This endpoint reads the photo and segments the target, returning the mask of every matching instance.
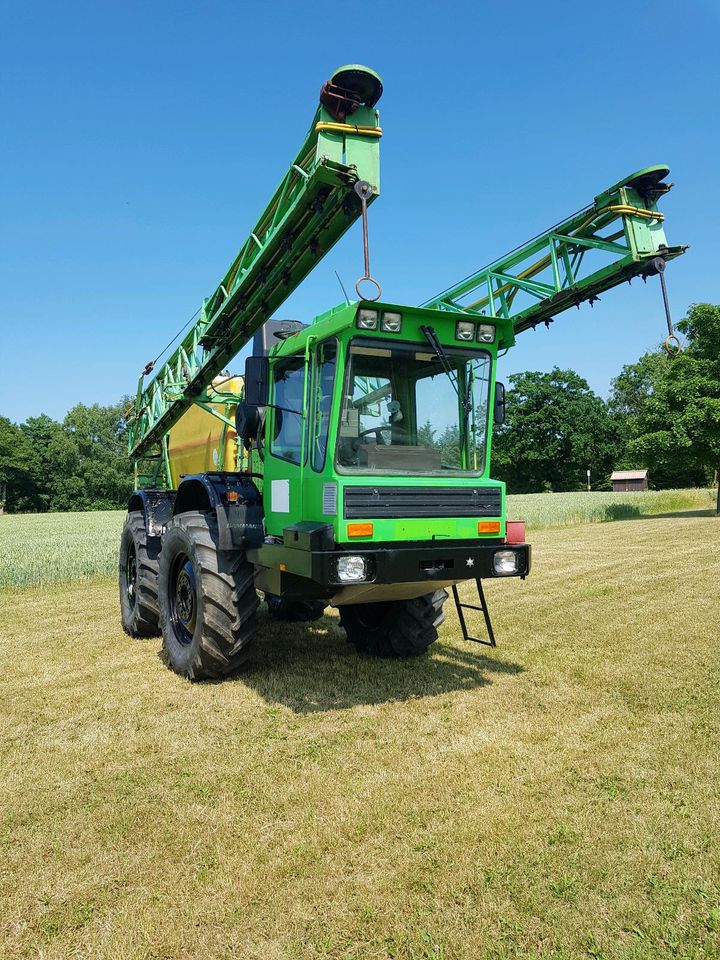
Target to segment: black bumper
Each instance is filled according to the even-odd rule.
[[[442,582],[515,576],[526,577],[531,567],[531,548],[529,544],[507,544],[500,540],[486,541],[437,541],[407,544],[346,544],[329,549],[306,549],[275,543],[267,543],[247,551],[248,557],[258,568],[259,587],[282,596],[293,592],[298,580],[312,581],[318,595],[331,594],[341,587],[361,583],[388,584],[426,582],[431,586],[435,582]],[[361,556],[367,560],[368,572],[366,580],[349,582],[339,579],[337,567],[338,559],[347,555]],[[514,552],[518,558],[518,570],[510,574],[497,574],[493,564],[494,554],[501,550]]]

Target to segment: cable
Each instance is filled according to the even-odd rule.
[[[382,129],[379,127],[361,126],[345,123],[325,122],[320,121],[314,127],[315,132],[322,132],[337,133],[345,135],[352,134],[379,138],[382,137]]]
[[[175,341],[179,338],[182,333],[189,325],[200,313],[200,307],[195,312],[179,330],[173,338],[162,349],[156,357],[156,358],[146,365],[145,370],[147,376],[153,370],[155,365],[160,358]]]

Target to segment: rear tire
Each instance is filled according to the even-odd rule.
[[[243,551],[221,552],[217,549],[218,537],[217,520],[212,513],[188,512],[177,515],[166,528],[160,560],[159,581],[160,620],[167,663],[175,672],[192,680],[224,677],[236,671],[246,660],[255,635],[258,600],[254,585],[254,568],[247,560]]]
[[[318,620],[323,616],[327,603],[320,601],[290,600],[266,592],[265,599],[270,619],[289,622],[310,622]]]
[[[448,596],[444,589],[414,599],[342,606],[339,608],[341,625],[345,628],[348,640],[361,653],[388,658],[408,658],[422,655],[438,637],[438,628],[444,620],[443,605]]]
[[[158,573],[159,567],[160,539],[154,537],[148,538],[143,511],[133,511],[128,513],[121,535],[119,562],[119,589],[122,626],[125,632],[132,637],[150,637],[159,635]]]

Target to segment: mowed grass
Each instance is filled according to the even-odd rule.
[[[38,585],[90,580],[98,577],[115,576],[119,539],[125,516],[125,511],[0,516],[0,587]],[[533,494],[507,497],[507,516],[512,519],[526,519],[529,531],[557,526],[622,519],[696,509],[709,512],[715,505],[715,492],[707,489],[686,489],[624,494],[594,493]]]
[[[159,657],[159,641],[132,641],[119,630],[115,582],[3,592],[0,656],[0,956],[16,958],[156,958],[424,958],[703,958],[720,956],[720,674],[718,652],[719,520],[694,516],[575,527],[535,534],[534,572],[526,582],[491,582],[487,589],[501,646],[494,652],[462,643],[452,610],[432,656],[411,663],[361,660],[345,642],[334,615],[306,628],[260,621],[261,637],[248,671],[224,683],[192,685],[166,670]]]

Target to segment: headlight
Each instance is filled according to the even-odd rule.
[[[367,575],[367,566],[365,558],[361,556],[350,555],[339,557],[337,561],[337,573],[339,581],[348,582],[359,582],[365,580]]]
[[[400,313],[394,312],[385,312],[382,314],[381,325],[381,329],[387,332],[398,333],[401,331],[402,317]]]
[[[517,573],[519,568],[519,555],[514,551],[504,550],[494,552],[493,561],[493,567],[496,574],[502,576]]]
[[[370,309],[362,308],[357,311],[357,319],[356,324],[359,329],[370,330],[376,330],[378,325],[378,311]]]
[[[496,329],[494,325],[490,324],[478,324],[477,331],[477,342],[490,343],[494,342]]]
[[[455,338],[462,341],[472,341],[475,334],[475,325],[473,322],[465,321],[457,321],[456,325]]]

